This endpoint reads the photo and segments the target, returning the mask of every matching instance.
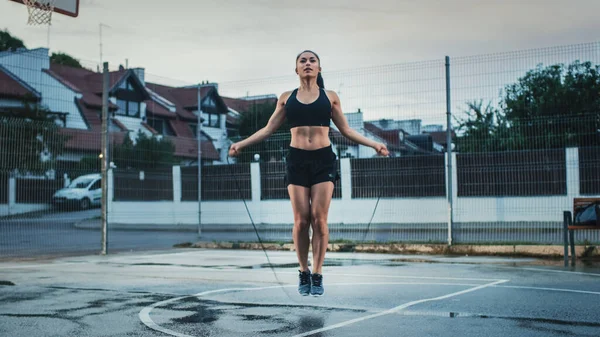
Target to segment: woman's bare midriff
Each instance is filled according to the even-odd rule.
[[[291,129],[291,141],[290,146],[296,148],[307,150],[315,150],[326,147],[330,145],[329,132],[329,127],[319,126],[299,126]]]

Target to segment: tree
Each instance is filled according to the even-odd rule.
[[[137,138],[135,144],[131,140],[128,135],[120,146],[115,147],[112,160],[118,168],[145,170],[160,169],[170,167],[176,163],[175,156],[175,146],[168,140],[164,138],[150,137],[138,130]]]
[[[254,161],[254,154],[259,154],[262,161],[269,161],[273,159],[280,161],[284,153],[283,149],[287,147],[291,138],[289,134],[290,126],[286,121],[274,134],[264,141],[244,149],[238,158],[238,162],[247,162]],[[248,111],[243,113],[241,118],[239,130],[240,138],[246,138],[265,126],[276,108],[276,103],[271,103],[267,102],[260,104],[254,104]]]
[[[489,101],[484,108],[483,100],[467,102],[467,109],[463,112],[467,118],[457,118],[459,126],[456,131],[461,135],[457,140],[457,148],[459,152],[500,151],[522,148],[525,146],[524,139],[518,135],[515,135],[504,114],[501,110],[494,108]]]
[[[544,68],[540,65],[529,71],[515,83],[506,86],[498,108],[493,108],[490,103],[484,109],[481,102],[467,102],[466,118],[458,119],[458,128],[461,134],[458,140],[459,151],[465,152],[476,151],[493,151],[550,148],[558,148],[568,146],[579,146],[600,145],[600,75],[600,66],[594,66],[589,62],[575,61],[566,67],[561,64],[552,65]]]
[[[583,62],[575,61],[566,67],[561,64],[549,66],[545,68],[539,66],[535,69],[530,71],[516,83],[507,87],[502,106],[507,119],[513,123],[517,132],[528,139],[528,148],[551,148],[571,146],[599,145],[600,113],[600,65],[593,66],[590,62]]]
[[[50,61],[53,63],[78,68],[84,68],[80,63],[78,60],[67,54],[60,52],[56,53],[52,53],[50,57]]]
[[[24,108],[9,110],[0,112],[0,149],[0,171],[16,171],[21,174],[42,174],[56,167],[56,157],[63,153],[68,136],[59,133],[59,127],[50,111],[36,104],[23,102]]]
[[[5,51],[15,51],[20,48],[26,48],[22,40],[12,36],[8,31],[9,30],[0,30],[0,52]]]

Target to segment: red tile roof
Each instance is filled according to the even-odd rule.
[[[90,130],[97,133],[101,132],[102,128],[101,112],[97,110],[90,109],[87,105],[85,105],[82,99],[76,99],[75,101],[77,106],[83,117]]]
[[[405,144],[405,141],[400,140],[400,135],[399,137],[400,132],[404,132],[400,129],[388,130],[384,130],[369,122],[364,122],[364,128],[368,131],[374,134],[384,140],[387,146],[391,150],[408,150],[411,148]]]
[[[76,86],[65,79],[61,77],[53,71],[49,69],[43,69],[42,71],[48,74],[67,87],[72,90],[76,92],[80,92],[80,89],[76,87]]]
[[[384,140],[389,144],[397,145],[401,143],[399,135],[399,132],[403,132],[400,130],[385,130],[381,129],[373,124],[369,122],[364,122],[364,128],[369,131],[378,136]]]
[[[445,131],[437,131],[433,132],[425,132],[423,133],[431,135],[433,142],[437,143],[441,145],[446,145],[447,143],[447,132]],[[454,131],[452,131],[451,134],[452,139],[455,139],[456,135]]]
[[[75,68],[51,63],[50,74],[72,89],[82,93],[82,99],[75,100],[90,129],[86,130],[65,129],[65,133],[73,136],[66,148],[85,150],[100,150],[101,120],[100,114],[102,105],[101,97],[102,89],[102,74],[85,69]],[[176,135],[166,137],[174,143],[176,150],[174,155],[189,158],[197,158],[197,145],[195,136],[187,123],[195,123],[197,119],[196,115],[185,109],[197,109],[197,88],[174,88],[146,82],[146,87],[175,104],[176,108],[176,113],[171,112],[161,105],[150,99],[145,100],[148,116],[167,117],[170,124]],[[219,154],[211,141],[202,141],[202,159],[219,160]],[[126,76],[127,70],[122,69],[109,74],[111,88]],[[211,87],[201,87],[201,95],[209,94],[214,88]],[[126,133],[116,132],[110,134],[115,134],[120,145]],[[157,134],[156,130],[140,120],[142,126],[154,134]],[[123,130],[128,129],[117,120],[113,119],[114,123]],[[110,110],[119,109],[116,105],[110,103]]]
[[[177,116],[175,112],[170,111],[162,105],[152,100],[147,100],[145,101],[146,105],[146,111],[148,116],[152,116],[163,117],[173,119]]]
[[[71,67],[59,64],[51,63],[50,66],[50,71],[57,77],[68,82],[72,86],[82,92],[85,92],[97,94],[101,94],[103,90],[103,73],[95,72],[87,69]],[[118,71],[109,72],[109,87],[111,88],[119,81],[120,81],[127,72],[127,71],[123,69]]]
[[[198,106],[197,101],[198,100],[197,93],[197,88],[176,88],[148,82],[145,84],[149,89],[173,103],[174,103],[176,107],[177,115],[187,120],[194,121],[197,119],[197,115],[187,110],[196,110]],[[212,87],[201,87],[201,96],[207,95],[212,89]]]
[[[226,105],[232,109],[238,112],[242,113],[249,112],[252,106],[256,104],[257,105],[268,103],[272,104],[276,103],[278,99],[270,97],[266,98],[252,99],[244,99],[225,97],[223,96],[222,98]]]
[[[193,87],[189,88],[173,88],[170,90],[173,95],[176,99],[184,108],[191,109],[197,109],[198,105],[198,89]],[[213,88],[209,87],[200,87],[200,93],[201,97],[205,97],[209,92]]]
[[[171,141],[175,146],[175,155],[180,157],[193,158],[197,158],[197,150],[198,152],[197,139],[192,138],[165,136],[165,138]],[[208,141],[202,141],[201,146],[202,158],[212,160],[219,160],[220,158],[219,154],[212,142]]]
[[[354,146],[358,145],[358,144],[351,140],[345,137],[337,130],[333,128],[330,128],[329,136],[332,142],[337,145],[348,146]]]
[[[249,112],[254,104],[258,105],[268,103],[272,104],[276,104],[278,99],[270,97],[266,98],[252,99],[252,100],[224,97],[222,96],[224,103],[230,108],[242,114]],[[237,124],[241,121],[239,119],[229,115],[227,115],[226,119],[227,123],[232,124]]]
[[[61,128],[59,132],[70,137],[65,144],[66,149],[75,150],[94,151],[100,154],[101,150],[102,140],[100,132],[94,132],[86,130],[67,128]],[[111,144],[114,145],[122,144],[126,134],[125,132],[111,132],[109,135]]]
[[[11,74],[4,67],[0,66],[0,97],[7,98],[12,98],[25,100],[30,101],[39,101],[39,94],[24,84],[17,80],[17,78]]]

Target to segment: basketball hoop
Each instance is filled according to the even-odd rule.
[[[27,6],[29,15],[28,23],[29,25],[46,24],[50,25],[51,23],[52,14],[54,10],[54,5],[56,0],[21,0]]]

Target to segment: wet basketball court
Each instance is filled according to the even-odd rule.
[[[263,251],[183,249],[148,253],[123,253],[106,256],[71,257],[39,262],[5,262],[0,265],[0,335],[13,336],[360,336],[566,336],[600,336],[600,268],[581,265],[574,269],[566,269],[557,264],[531,259],[389,255],[349,253],[328,253],[324,270],[325,295],[321,297],[302,297],[296,293],[297,272],[295,252],[268,252],[276,274],[270,269]]]

